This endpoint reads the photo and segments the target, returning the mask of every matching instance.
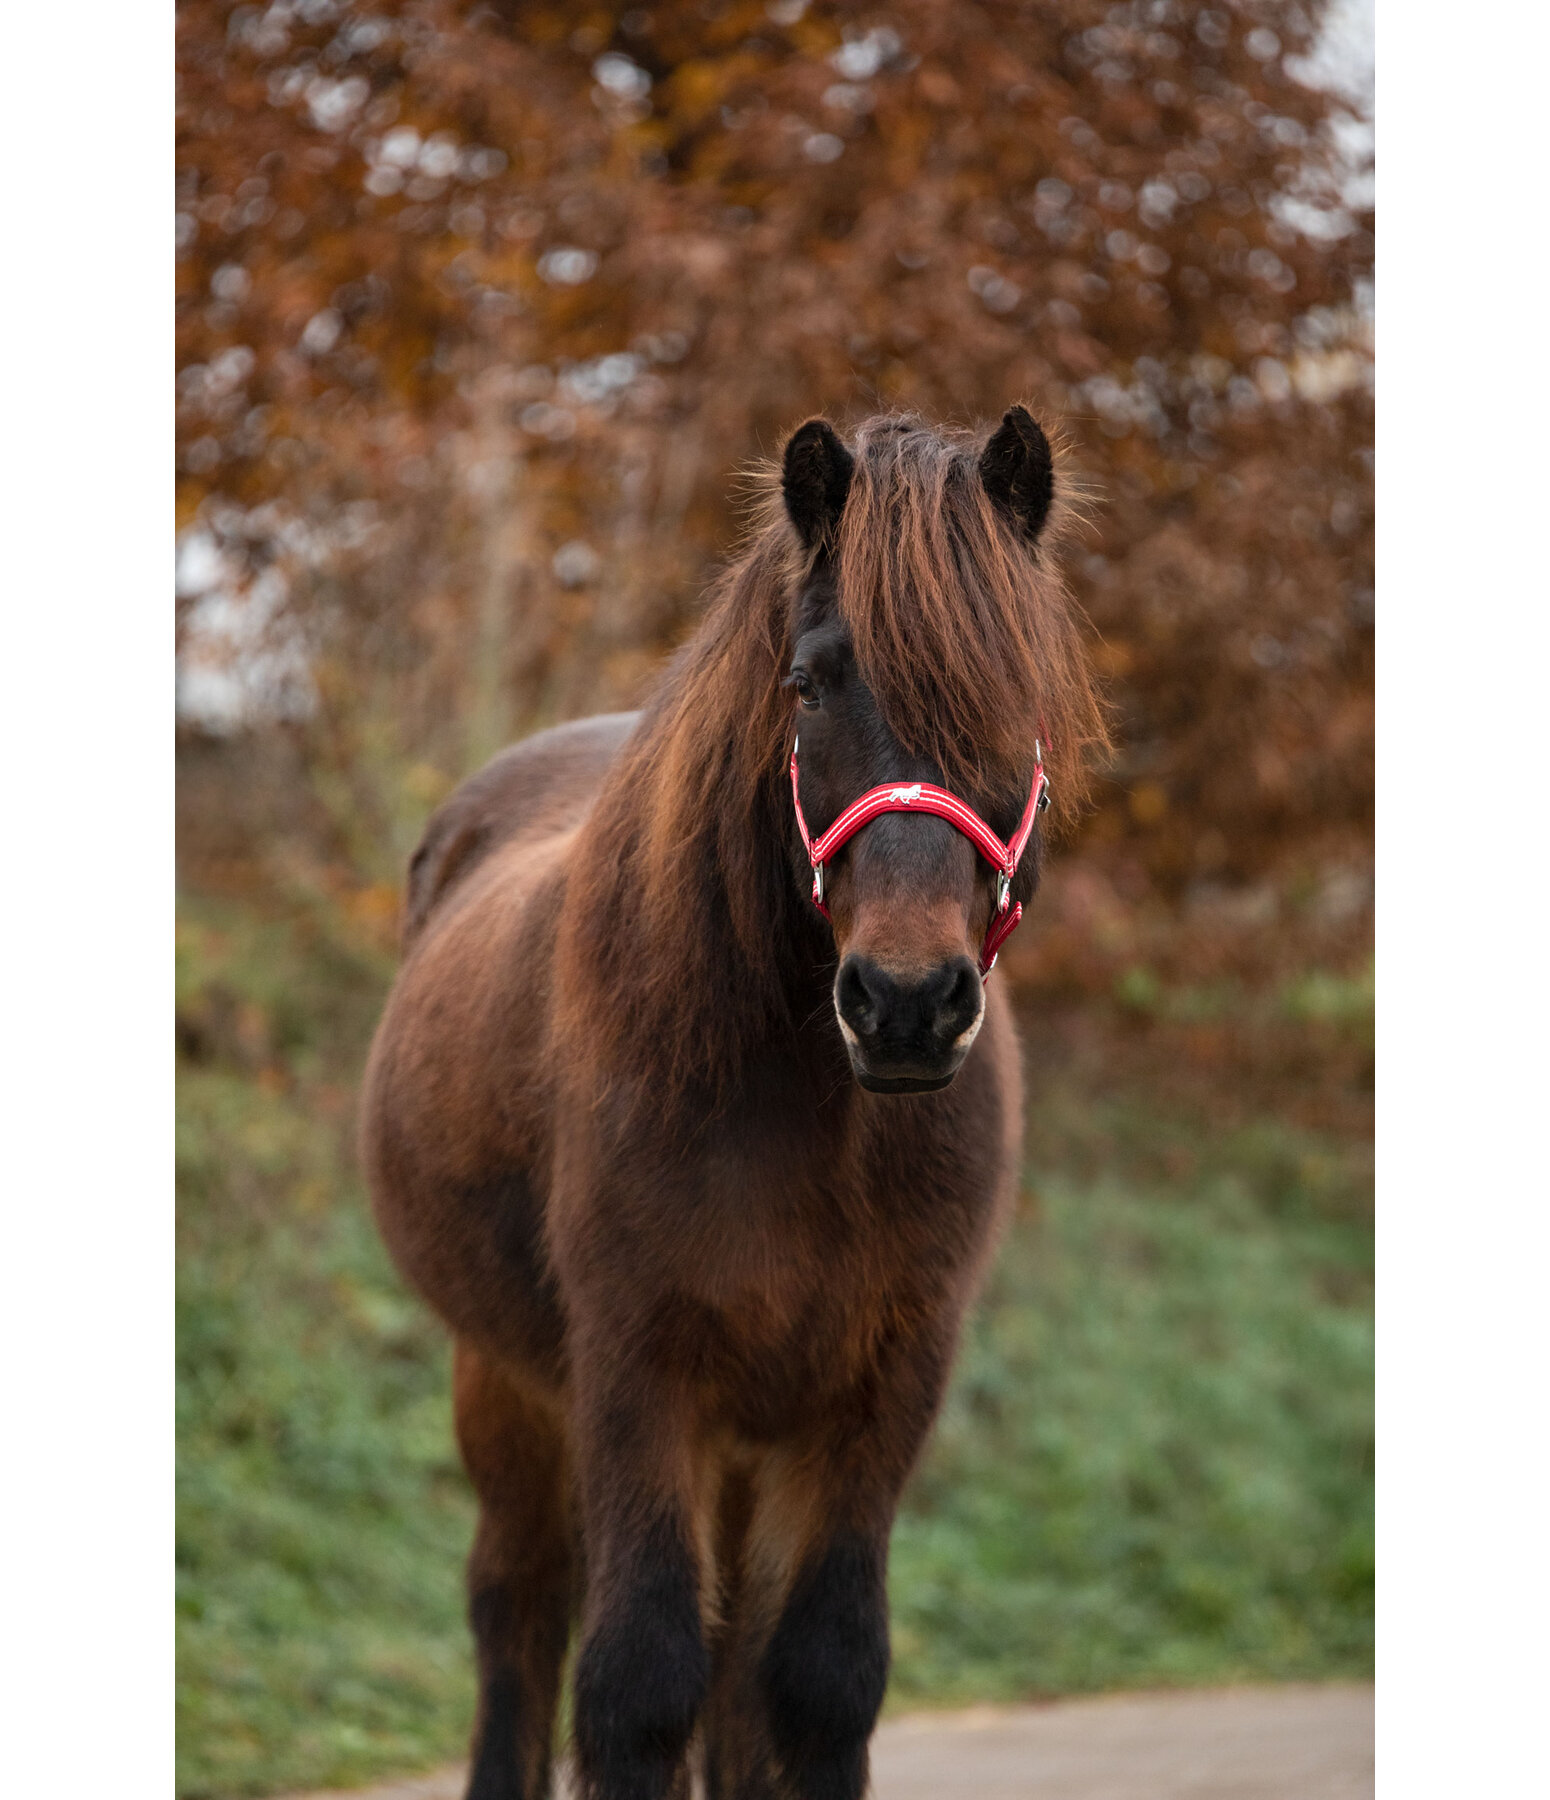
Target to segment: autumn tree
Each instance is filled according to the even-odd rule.
[[[500,3],[186,0],[180,7],[179,215],[180,611],[189,717],[286,739],[335,858],[365,879],[396,867],[429,801],[508,734],[564,715],[633,700],[692,620],[703,577],[737,532],[736,472],[811,411],[842,419],[886,406],[972,423],[1026,397],[1065,429],[1094,521],[1074,572],[1118,710],[1121,751],[1080,842],[1117,892],[1171,909],[1198,892],[1359,863],[1371,829],[1370,218],[1360,184],[1361,121],[1306,76],[1319,8],[1269,2],[906,0],[878,9],[770,0],[623,8]]]

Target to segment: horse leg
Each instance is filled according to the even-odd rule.
[[[722,1485],[717,1519],[716,1562],[720,1582],[718,1623],[712,1638],[710,1687],[701,1717],[706,1800],[777,1800],[774,1766],[759,1675],[759,1658],[773,1621],[768,1589],[747,1556],[758,1490],[749,1470],[730,1471]]]
[[[735,1581],[729,1594],[704,1721],[707,1800],[857,1800],[866,1786],[867,1744],[886,1685],[888,1650],[884,1570],[898,1480],[880,1479],[877,1454],[854,1438],[842,1445],[807,1444],[773,1452],[760,1461],[751,1487]]]
[[[789,1792],[806,1800],[861,1800],[868,1781],[868,1744],[885,1693],[890,1659],[886,1588],[888,1543],[899,1496],[936,1411],[951,1355],[943,1332],[900,1347],[868,1385],[849,1419],[830,1422],[820,1441],[778,1473],[755,1527],[762,1540],[757,1551],[791,1570],[789,1585],[759,1668],[771,1740]]]
[[[459,1445],[481,1507],[468,1569],[469,1616],[476,1643],[479,1695],[467,1800],[543,1800],[549,1794],[553,1725],[573,1599],[573,1554],[563,1427],[550,1408],[494,1363],[459,1342],[454,1363],[454,1409]]]
[[[578,1357],[576,1414],[586,1571],[583,1629],[574,1682],[574,1733],[581,1794],[592,1800],[688,1800],[687,1751],[707,1686],[708,1660],[701,1613],[703,1553],[685,1397],[643,1372],[586,1370]]]
[[[762,1660],[761,1671],[772,1740],[792,1793],[806,1800],[861,1800],[868,1778],[868,1743],[886,1690],[889,1650],[885,1580],[890,1518],[846,1521],[819,1543],[798,1576]]]
[[[859,1800],[866,1786],[868,1741],[883,1696],[888,1664],[886,1605],[883,1584],[890,1513],[867,1530],[852,1519],[828,1519],[825,1488],[802,1481],[798,1490],[778,1489],[765,1497],[751,1534],[744,1586],[726,1621],[704,1719],[706,1800]],[[795,1541],[784,1527],[799,1517],[802,1537]]]

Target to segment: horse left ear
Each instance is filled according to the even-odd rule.
[[[1031,544],[1036,541],[1046,522],[1054,496],[1053,458],[1047,435],[1025,407],[1017,404],[1005,414],[1002,423],[985,446],[979,462],[980,477],[989,496],[1015,517]]]
[[[816,417],[799,426],[786,445],[783,462],[782,491],[788,515],[808,550],[833,537],[845,504],[855,461],[827,421]]]

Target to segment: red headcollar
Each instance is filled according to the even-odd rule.
[[[797,742],[792,747],[790,774],[796,818],[814,873],[812,900],[826,918],[830,914],[824,898],[824,869],[826,861],[870,821],[887,811],[930,813],[945,819],[972,842],[983,858],[998,872],[996,904],[979,957],[980,974],[988,977],[1000,948],[1020,921],[1023,910],[1021,902],[1009,909],[1010,885],[1039,813],[1049,805],[1049,785],[1043,769],[1041,745],[1035,740],[1035,770],[1029,798],[1020,822],[1010,842],[1003,842],[974,809],[949,791],[929,783],[876,786],[851,803],[817,841],[811,837],[800,802]]]

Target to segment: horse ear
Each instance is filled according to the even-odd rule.
[[[843,510],[855,461],[827,421],[816,417],[799,426],[786,445],[783,462],[782,491],[788,516],[808,549],[833,536]]]
[[[989,496],[1013,515],[1031,543],[1036,542],[1048,517],[1054,494],[1053,459],[1047,435],[1025,407],[1018,405],[1011,408],[983,450],[979,464],[980,477]]]

